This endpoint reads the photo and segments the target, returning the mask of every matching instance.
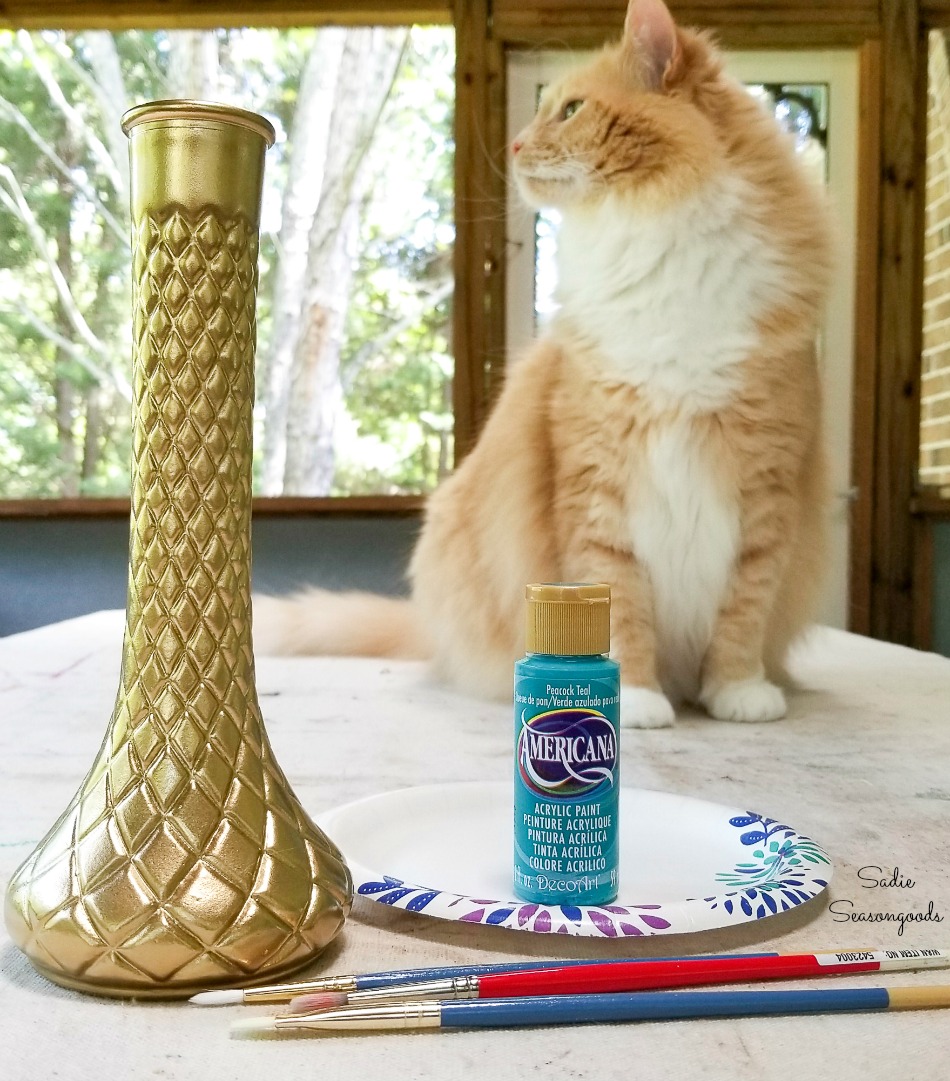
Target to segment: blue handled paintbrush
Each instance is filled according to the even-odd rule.
[[[373,1031],[403,1029],[485,1028],[697,1018],[764,1016],[937,1008],[950,1006],[950,986],[747,991],[675,991],[598,994],[444,1002],[405,1002],[382,1005],[343,1006],[314,1013],[245,1018],[232,1023],[231,1034],[238,1037],[282,1033],[304,1034],[350,1030]]]

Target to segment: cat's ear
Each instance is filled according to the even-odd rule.
[[[676,25],[670,12],[663,0],[629,0],[625,21],[623,43],[626,50],[636,56],[641,70],[651,89],[661,89],[675,73],[681,59],[681,54]]]

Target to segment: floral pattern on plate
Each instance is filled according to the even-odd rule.
[[[749,857],[715,876],[725,886],[743,887],[716,895],[664,904],[608,905],[587,906],[542,904],[474,897],[418,885],[390,876],[354,871],[358,895],[392,907],[475,924],[536,932],[615,939],[694,931],[765,918],[793,908],[813,898],[829,884],[832,863],[819,845],[786,825],[752,812],[728,818],[728,826],[745,831],[737,839],[750,850]]]

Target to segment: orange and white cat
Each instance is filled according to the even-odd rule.
[[[826,507],[816,342],[829,272],[829,235],[823,199],[796,161],[791,142],[740,84],[723,72],[722,59],[706,35],[677,28],[662,0],[630,0],[622,41],[545,91],[537,115],[513,145],[513,173],[527,203],[560,210],[558,313],[528,353],[511,364],[506,384],[474,450],[431,498],[411,565],[412,597],[406,600],[316,591],[287,599],[261,598],[255,604],[255,639],[259,651],[432,657],[437,673],[463,691],[510,696],[513,660],[523,653],[524,584],[534,581],[604,581],[612,586],[612,644],[624,678],[620,721],[634,727],[671,725],[676,702],[697,702],[722,721],[770,721],[786,714],[782,660],[807,622],[820,577]]]

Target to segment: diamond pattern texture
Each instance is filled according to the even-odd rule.
[[[273,756],[257,702],[251,638],[250,545],[252,422],[257,230],[243,218],[225,220],[211,207],[197,213],[171,207],[162,214],[142,215],[133,235],[135,403],[129,586],[120,689],[99,757],[66,811],[15,875],[7,892],[6,919],[12,937],[39,970],[58,982],[104,994],[178,997],[202,987],[241,985],[273,978],[304,964],[339,931],[349,907],[353,887],[339,851],[306,816]]]

